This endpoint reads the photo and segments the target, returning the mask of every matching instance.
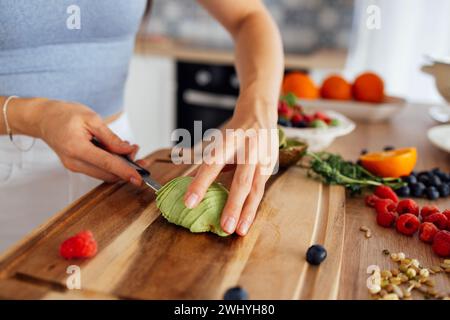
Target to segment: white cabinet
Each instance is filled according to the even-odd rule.
[[[143,156],[148,154],[157,149],[171,147],[170,135],[175,126],[175,98],[176,94],[175,89],[175,64],[173,60],[169,58],[150,56],[135,55],[132,59],[125,94],[125,108],[128,114],[135,137],[135,141],[141,148],[139,156]]]

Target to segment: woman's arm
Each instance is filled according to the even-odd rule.
[[[283,49],[278,29],[260,0],[233,1],[213,0],[198,0],[230,33],[234,38],[236,49],[236,67],[240,82],[240,94],[233,117],[227,125],[225,129],[275,129],[277,121],[277,105],[283,72]],[[266,182],[270,176],[271,168],[265,168],[266,158],[270,158],[272,168],[278,156],[278,141],[274,142],[269,140],[265,145],[257,142],[258,148],[263,149],[266,154],[261,154],[249,147],[245,157],[249,160],[253,156],[257,158],[256,163],[250,161],[237,165],[227,203],[222,214],[221,223],[223,229],[229,233],[236,232],[241,235],[245,235],[253,222],[258,207],[263,195]],[[214,164],[202,164],[185,197],[185,203],[187,207],[195,207],[200,202],[209,186],[216,178],[224,166],[224,162]],[[239,147],[225,151],[236,154]],[[225,142],[225,149],[230,145]]]
[[[271,111],[272,120],[276,121],[277,108],[271,108],[267,109],[268,105],[272,107],[277,103],[279,96],[279,92],[284,68],[282,43],[278,29],[270,15],[260,0],[233,1],[213,0],[198,0],[229,32],[233,37],[235,44],[235,63],[240,82],[241,93],[246,94],[250,92],[257,99],[265,104],[264,111]]]
[[[65,167],[72,171],[80,172],[105,181],[115,181],[121,178],[132,182],[137,185],[141,185],[141,179],[135,170],[116,157],[94,146],[91,141],[94,136],[99,140],[112,152],[134,156],[137,150],[137,146],[133,146],[123,141],[113,133],[96,113],[84,105],[68,102],[51,100],[43,98],[15,98],[9,101],[7,112],[8,123],[14,135],[26,135],[42,139],[56,152]],[[2,109],[0,123],[0,135],[8,134]],[[7,97],[0,96],[0,107],[3,107]]]

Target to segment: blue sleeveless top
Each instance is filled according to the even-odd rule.
[[[104,117],[114,114],[122,109],[124,89],[130,59],[133,51],[135,35],[139,27],[146,5],[147,0],[0,0],[0,96],[16,95],[22,97],[40,97],[77,102],[87,105]]]

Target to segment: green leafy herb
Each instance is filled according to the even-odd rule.
[[[401,179],[395,178],[382,178],[374,175],[359,165],[349,161],[345,161],[340,155],[324,152],[317,153],[307,152],[306,154],[310,160],[307,166],[310,175],[316,177],[326,184],[333,184],[342,185],[351,191],[352,194],[361,192],[363,188],[372,186],[387,185],[394,189],[398,189],[406,184]]]

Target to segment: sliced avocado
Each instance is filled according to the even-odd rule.
[[[221,236],[228,236],[220,227],[220,217],[228,196],[228,190],[218,183],[213,183],[208,190],[200,204],[195,209],[189,209],[184,206],[184,195],[193,178],[191,177],[178,177],[165,184],[157,193],[156,203],[162,214],[169,222],[188,228],[192,232],[213,232]]]

